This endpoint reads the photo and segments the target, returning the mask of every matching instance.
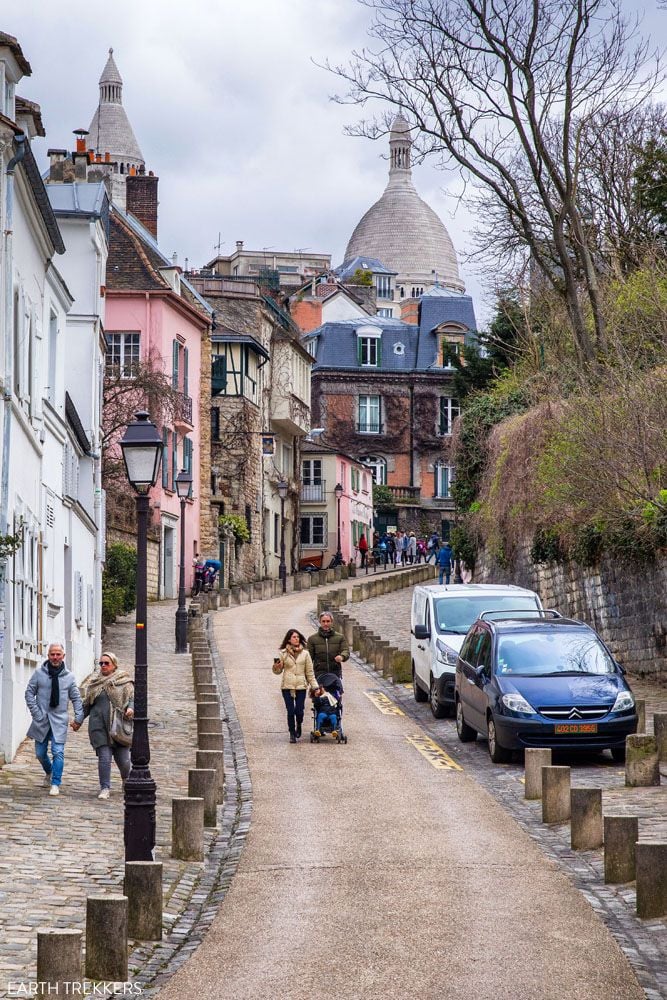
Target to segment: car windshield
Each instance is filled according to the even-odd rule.
[[[527,595],[491,595],[476,594],[465,596],[448,596],[434,599],[435,620],[438,631],[442,633],[465,635],[475,620],[485,611],[523,611],[534,613],[539,607],[535,597]]]
[[[498,662],[497,673],[504,674],[543,676],[570,674],[614,674],[616,670],[614,662],[604,647],[595,635],[587,630],[565,631],[560,628],[544,633],[507,634],[500,637],[498,647]]]

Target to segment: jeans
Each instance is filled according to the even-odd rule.
[[[304,716],[304,710],[306,695],[306,690],[301,690],[293,691],[283,688],[282,693],[287,711],[288,723],[288,728],[291,735],[296,735],[296,726],[297,722],[301,726]]]
[[[98,757],[98,771],[99,781],[101,789],[110,789],[111,783],[111,764],[112,756],[115,761],[123,780],[126,780],[129,775],[131,770],[130,747],[115,744],[111,745],[105,745],[95,749]]]
[[[445,577],[445,581],[448,586],[450,583],[451,569],[450,567],[444,568],[441,567],[439,570],[439,584],[443,584],[443,576]]]
[[[53,735],[50,727],[46,737],[43,741],[35,741],[35,753],[43,768],[45,773],[50,776],[52,785],[60,786],[64,767],[64,743],[58,743],[53,740]],[[51,742],[51,752],[52,760],[49,759],[47,750],[49,741]]]
[[[332,729],[336,729],[338,724],[337,713],[325,711],[320,711],[317,716],[316,725],[317,730],[321,731],[325,723],[329,722]]]

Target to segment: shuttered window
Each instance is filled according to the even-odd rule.
[[[173,340],[172,347],[172,387],[177,390],[179,386],[179,344],[177,340]]]

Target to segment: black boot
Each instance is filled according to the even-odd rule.
[[[296,736],[294,733],[290,733],[290,738],[289,740],[291,744],[295,744],[297,741]]]
[[[301,737],[302,735],[302,723],[301,721],[297,721],[296,726],[296,737],[297,739]]]

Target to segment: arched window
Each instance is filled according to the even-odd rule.
[[[434,467],[434,497],[441,499],[451,499],[451,489],[454,479],[454,467],[442,461],[437,461]]]
[[[378,485],[386,485],[387,481],[387,464],[384,458],[372,456],[366,456],[359,459],[362,463],[368,467],[372,474],[374,483]]]

